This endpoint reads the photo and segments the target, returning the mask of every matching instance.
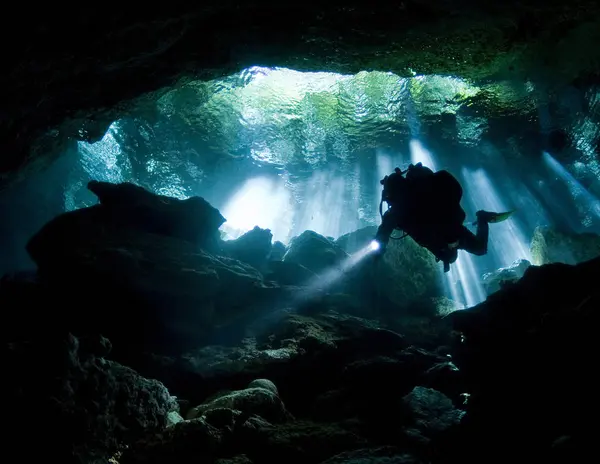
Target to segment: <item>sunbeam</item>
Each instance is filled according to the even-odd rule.
[[[222,227],[230,238],[235,238],[257,226],[270,229],[275,240],[287,241],[292,225],[293,218],[290,193],[279,179],[264,177],[257,177],[246,181],[243,185],[229,200],[223,209],[223,214],[227,221]]]
[[[409,143],[411,162],[412,164],[416,164],[419,162],[435,171],[437,169],[435,161],[432,153],[428,151],[418,139],[412,139]]]
[[[450,291],[450,296],[457,304],[458,309],[472,306],[481,302],[486,298],[486,294],[481,283],[479,274],[477,272],[471,255],[460,249],[457,261],[452,265],[450,270],[445,276],[445,287]]]
[[[489,242],[489,250],[499,261],[499,267],[505,266],[521,258],[531,260],[531,255],[526,236],[517,222],[512,217],[505,221],[491,226],[491,233],[493,237]],[[476,211],[481,209],[489,211],[502,212],[513,209],[504,202],[485,170],[481,168],[474,170],[463,168],[462,173],[470,201]]]
[[[310,299],[316,294],[329,288],[337,282],[348,272],[354,268],[369,255],[379,250],[380,246],[376,241],[372,241],[361,249],[350,256],[336,266],[331,267],[306,284],[307,290],[302,299]]]
[[[588,214],[596,218],[600,218],[600,199],[591,193],[571,174],[553,157],[547,152],[543,152],[543,159],[545,163],[566,185],[577,204],[582,206],[584,214]]]
[[[346,219],[347,206],[344,201],[347,191],[353,187],[347,184],[346,178],[331,171],[317,171],[304,183],[304,201],[298,205],[297,217],[294,224],[297,231],[312,230],[325,236],[337,237],[345,232],[349,232],[352,228]]]

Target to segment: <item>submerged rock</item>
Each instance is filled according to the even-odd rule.
[[[318,463],[345,450],[363,446],[367,443],[365,439],[337,423],[319,423],[308,421],[295,421],[276,427],[265,427],[252,436],[253,442],[252,448],[247,454],[256,462],[283,462],[306,463]]]
[[[322,462],[322,464],[420,464],[422,461],[396,447],[386,446],[387,447],[369,448],[365,448],[341,453]]]
[[[262,270],[266,263],[271,253],[272,247],[272,239],[273,235],[269,229],[262,229],[258,227],[254,227],[253,229],[234,240],[224,241],[221,246],[226,254],[238,260],[249,264],[257,269]]]
[[[409,237],[399,239],[391,239],[382,260],[369,253],[349,273],[348,282],[346,286],[350,292],[357,294],[367,301],[376,301],[385,308],[386,304],[393,311],[401,310],[405,314],[418,308],[418,313],[423,314],[426,308],[429,313],[435,313],[435,306],[424,303],[430,299],[443,296],[443,290],[439,283],[440,264],[435,262],[434,256],[426,249],[420,246]],[[351,254],[365,248],[371,242],[377,229],[376,227],[367,227],[340,237],[336,243]]]
[[[306,282],[323,280],[323,271],[344,261],[349,254],[330,240],[308,231],[289,251],[288,260],[264,264],[264,275],[249,263],[209,253],[189,240],[112,220],[109,202],[62,215],[49,223],[30,241],[28,249],[40,268],[37,275],[10,276],[0,282],[0,293],[7,320],[19,319],[21,330],[17,336],[12,324],[2,328],[8,343],[11,399],[9,412],[23,431],[37,414],[59,425],[60,437],[50,432],[44,457],[60,458],[73,452],[87,462],[104,459],[118,452],[121,464],[179,462],[330,462],[400,463],[491,462],[496,458],[479,452],[472,442],[493,450],[506,461],[515,456],[543,457],[560,447],[564,454],[590,437],[583,412],[589,409],[594,397],[595,316],[599,295],[596,282],[600,267],[600,258],[577,265],[518,266],[494,277],[514,279],[514,284],[500,288],[482,304],[464,311],[452,311],[454,303],[434,294],[438,271],[428,252],[407,239],[391,243],[385,258],[377,262],[365,260],[337,288],[308,295]],[[395,314],[396,325],[383,326],[381,319],[362,317],[372,308],[356,295],[369,286],[384,311]],[[50,335],[36,343],[34,335],[72,327],[91,336],[71,338],[57,348]],[[265,247],[245,260],[265,263],[271,239],[267,231],[256,229],[251,233]],[[158,379],[183,400],[175,400],[160,382],[147,380],[122,365],[102,358],[110,353],[118,360],[131,359],[140,374]],[[363,242],[357,241],[347,249],[359,250]],[[242,328],[228,337],[227,327]],[[520,279],[513,278],[522,267],[527,267]],[[97,333],[117,335],[109,341]],[[412,308],[412,315],[398,308]],[[26,440],[22,435],[15,449]]]
[[[280,241],[277,241],[273,243],[269,257],[269,261],[281,261],[286,253],[287,249],[286,245]]]
[[[378,289],[397,305],[404,308],[417,305],[418,302],[426,298],[435,297],[443,295],[439,282],[440,268],[441,264],[435,262],[434,256],[426,249],[420,246],[409,237],[399,240],[391,240],[384,257],[377,265],[377,277]]]
[[[322,273],[328,270],[339,268],[340,264],[349,256],[343,249],[327,238],[313,231],[307,230],[298,236],[293,238],[283,259],[286,262],[299,264],[318,274]]]
[[[502,462],[518,453],[522,458],[551,460],[553,455],[551,444],[558,437],[571,434],[579,444],[578,453],[571,456],[572,460],[585,460],[585,450],[596,449],[596,438],[591,436],[587,423],[587,413],[596,401],[598,382],[594,371],[590,369],[597,357],[597,314],[600,301],[598,278],[600,271],[600,257],[574,266],[560,263],[529,267],[519,281],[489,296],[486,301],[470,309],[451,313],[447,318],[461,335],[461,341],[453,350],[454,362],[463,373],[466,391],[470,392],[463,433],[464,444],[476,442],[481,445],[475,449],[467,447],[469,452],[464,458],[472,462],[486,460],[484,449],[497,449],[498,453],[494,462]],[[505,439],[506,430],[510,430],[510,440]]]
[[[531,264],[528,260],[523,259],[519,259],[507,267],[499,269],[493,272],[484,274],[482,278],[483,287],[488,295],[497,291],[507,284],[514,283],[522,277],[525,271]]]
[[[335,242],[336,245],[340,247],[348,253],[353,254],[369,245],[376,235],[378,227],[376,226],[368,226],[340,236]]]
[[[426,443],[437,435],[459,424],[465,412],[454,407],[452,400],[442,393],[433,389],[420,386],[416,386],[409,394],[403,397],[403,402],[414,422],[407,428],[406,433],[412,438],[416,438],[421,444]]]
[[[280,397],[286,399],[286,405],[294,415],[299,411],[306,412],[323,389],[333,389],[347,365],[358,359],[381,355],[399,355],[407,346],[403,336],[380,328],[377,322],[337,313],[303,316],[284,311],[257,322],[248,328],[248,338],[236,346],[213,345],[197,349],[180,356],[170,358],[161,364],[157,358],[149,363],[147,374],[163,380],[175,394],[190,399],[196,404],[203,402],[219,391],[228,390],[243,390],[257,378],[270,379],[277,387]]]
[[[46,224],[28,243],[27,249],[39,269],[39,280],[53,293],[47,297],[54,300],[59,312],[57,318],[72,328],[87,330],[101,330],[122,346],[136,342],[177,350],[184,346],[197,346],[218,328],[250,317],[252,309],[276,297],[280,290],[277,284],[264,282],[261,274],[252,266],[230,258],[219,257],[200,249],[196,243],[176,237],[142,230],[137,223],[130,227],[119,220],[115,222],[111,206],[97,205],[63,214]],[[82,301],[82,295],[93,297]],[[86,310],[81,312],[81,305],[85,305]]]
[[[249,384],[247,388],[231,392],[223,393],[192,409],[187,413],[186,418],[191,419],[208,414],[213,411],[221,409],[226,409],[237,410],[247,415],[257,415],[272,423],[276,423],[283,422],[291,418],[278,394],[277,389],[273,383],[266,379],[257,379]]]
[[[316,281],[318,279],[318,275],[301,264],[285,261],[270,261],[267,265],[264,274],[265,280],[272,280],[282,285],[293,285],[300,286],[309,284]]]
[[[573,234],[564,233],[547,227],[539,227],[535,230],[531,244],[531,251],[534,264],[539,265],[557,262],[569,264],[576,264],[600,256],[600,235],[591,233]]]
[[[12,425],[5,432],[5,452],[13,456],[24,456],[24,460],[35,462],[51,461],[71,463],[104,462],[122,448],[148,434],[162,431],[169,423],[169,416],[178,410],[177,403],[161,382],[145,379],[129,368],[101,357],[108,342],[100,338],[94,341],[79,339],[70,334],[65,338],[56,337],[9,345],[4,354],[5,366],[9,374],[4,379],[5,392],[10,399],[5,406]],[[49,426],[34,426],[39,419]]]
[[[219,459],[214,463],[216,464],[253,464],[253,461],[243,454],[230,458],[227,458]]]
[[[210,424],[203,416],[196,419],[179,422],[158,434],[151,434],[132,444],[128,449],[124,450],[118,461],[121,464],[141,464],[179,462],[194,459],[200,462],[204,460],[212,463],[221,451],[224,440],[224,431]]]
[[[152,193],[141,187],[131,183],[112,184],[108,182],[90,181],[88,187],[99,199],[101,207],[110,212],[110,220],[121,227],[138,229],[142,231],[178,238],[192,242],[209,251],[215,251],[218,247],[219,227],[226,221],[219,211],[202,198],[196,196],[183,200]]]

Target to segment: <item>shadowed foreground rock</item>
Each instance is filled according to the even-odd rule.
[[[145,215],[123,203],[106,201],[99,205],[65,214],[48,223],[30,242],[29,250],[39,266],[38,272],[8,276],[0,281],[0,299],[4,308],[2,333],[8,366],[9,416],[15,420],[9,436],[9,452],[35,461],[102,462],[114,454],[120,464],[205,462],[269,464],[275,462],[311,464],[347,462],[368,463],[501,463],[524,460],[557,463],[581,462],[595,443],[588,412],[598,408],[595,366],[597,355],[595,318],[600,304],[599,289],[600,257],[577,265],[555,264],[528,267],[521,278],[505,283],[480,306],[435,318],[415,298],[412,314],[423,313],[419,324],[386,299],[387,317],[377,317],[376,301],[360,291],[362,268],[341,278],[336,292],[311,293],[298,276],[326,273],[324,263],[347,259],[346,253],[326,238],[310,233],[304,235],[317,243],[314,253],[294,251],[306,267],[292,259],[276,263],[269,275],[297,272],[294,290],[269,281],[250,264],[204,251],[194,242],[163,229],[146,228]],[[259,249],[243,258],[263,263],[271,240],[266,231],[257,230]],[[166,202],[151,211],[150,217],[183,219]],[[53,426],[32,430],[39,417]],[[129,218],[117,213],[118,208],[128,208]],[[113,193],[130,187],[110,186]]]
[[[586,450],[594,449],[596,440],[586,418],[587,412],[598,407],[597,391],[600,385],[592,366],[597,356],[597,317],[600,306],[600,290],[598,286],[600,271],[600,257],[574,266],[558,263],[528,268],[521,280],[493,294],[483,303],[471,309],[452,313],[448,318],[464,338],[455,353],[455,361],[465,377],[466,388],[470,395],[464,425],[468,438],[479,444],[476,448],[465,445],[472,462],[491,461],[486,449],[495,449],[494,462],[505,462],[518,451],[520,457],[557,462],[577,462],[585,459]]]
[[[56,334],[49,334],[47,338],[11,345],[3,349],[6,372],[11,373],[4,378],[4,390],[8,400],[5,405],[5,412],[11,421],[4,435],[4,453],[26,462],[43,462],[47,460],[66,463],[81,464],[104,462],[127,444],[149,433],[162,431],[167,424],[169,413],[178,409],[177,402],[159,381],[145,379],[129,368],[105,359],[110,350],[110,342],[103,338],[78,339],[70,334],[63,338]],[[39,419],[44,425],[34,426]]]
[[[161,343],[170,348],[196,343],[219,327],[248,316],[252,308],[267,298],[274,298],[280,289],[277,285],[263,281],[261,274],[249,265],[233,259],[210,254],[200,247],[204,242],[194,238],[214,236],[223,219],[219,212],[198,197],[183,201],[160,197],[130,184],[99,184],[90,186],[95,191],[102,185],[101,204],[63,214],[48,223],[30,240],[27,249],[39,268],[39,283],[61,310],[55,317],[68,323],[72,330],[99,330],[117,343]],[[198,223],[189,223],[189,236],[181,235],[189,218]],[[87,295],[84,309],[79,302],[82,295]],[[202,217],[197,208],[207,212]]]

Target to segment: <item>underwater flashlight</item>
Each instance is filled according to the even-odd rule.
[[[374,240],[370,243],[370,247],[371,251],[375,251],[379,250],[381,246],[379,242],[377,240]]]

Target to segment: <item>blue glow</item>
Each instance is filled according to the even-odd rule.
[[[411,161],[412,164],[416,164],[420,162],[425,166],[430,168],[434,171],[438,169],[436,164],[432,153],[426,149],[420,141],[416,139],[412,139],[409,144],[410,149]]]
[[[489,249],[503,266],[507,265],[519,259],[531,260],[531,254],[528,245],[529,241],[517,222],[512,217],[502,222],[491,225],[490,237],[494,237],[489,243]],[[481,168],[474,170],[463,168],[462,173],[468,194],[475,211],[483,209],[489,211],[502,212],[515,209],[503,201],[485,170]]]
[[[227,221],[221,228],[232,238],[236,238],[256,226],[270,229],[275,240],[287,240],[292,224],[292,218],[291,196],[282,181],[264,177],[259,177],[247,180],[237,192],[229,200],[221,212]]]
[[[581,183],[571,174],[553,157],[549,153],[545,152],[543,154],[543,158],[545,162],[558,177],[564,182],[574,198],[583,209],[582,213],[591,215],[596,218],[600,218],[600,200],[581,185]]]

